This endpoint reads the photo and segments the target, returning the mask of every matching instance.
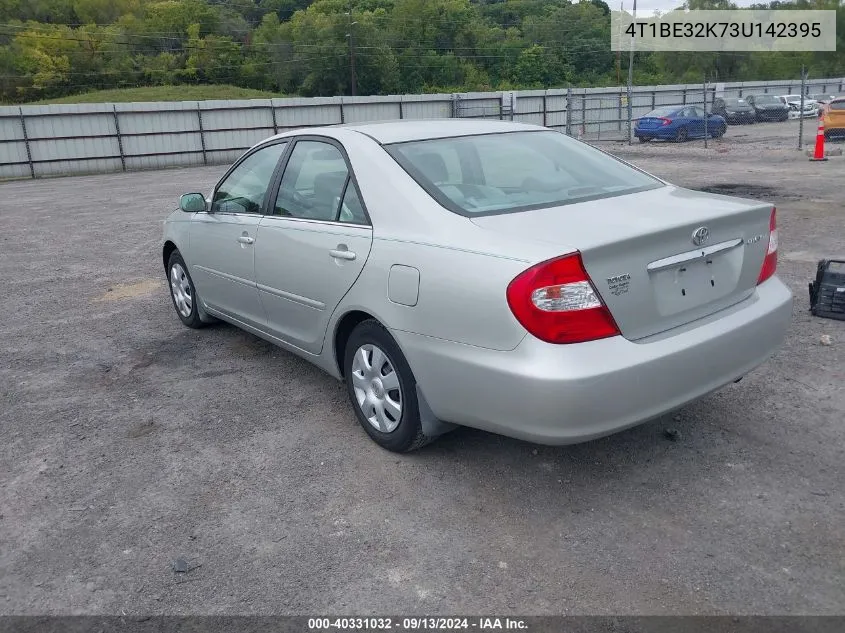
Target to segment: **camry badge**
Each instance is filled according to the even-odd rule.
[[[692,234],[691,240],[694,245],[699,246],[703,245],[708,241],[710,237],[710,233],[707,227],[702,226],[696,229]]]

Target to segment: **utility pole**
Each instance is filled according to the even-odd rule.
[[[352,5],[350,0],[349,6],[349,10],[346,14],[348,23],[348,31],[346,35],[348,41],[349,47],[350,74],[351,97],[356,95],[355,53],[354,26],[358,23],[352,20]]]
[[[627,86],[627,117],[628,121],[627,125],[628,143],[630,146],[632,143],[632,136],[631,132],[633,112],[632,111],[632,93],[633,71],[634,48],[635,40],[635,34],[631,40],[631,45],[629,59]],[[635,24],[636,18],[636,0],[633,0],[633,18]],[[633,32],[636,34],[636,27]]]
[[[705,74],[703,84],[703,98],[704,120],[704,144],[705,150],[708,146],[708,124],[707,101],[707,83],[706,72]]]
[[[621,85],[621,48],[616,51],[616,63],[617,81],[617,85]],[[624,2],[620,2],[620,15],[624,10]],[[619,31],[620,31],[619,35],[621,36],[621,22],[620,20]]]
[[[807,73],[804,65],[802,65],[801,72],[801,93],[799,111],[799,130],[798,149],[800,152],[803,148],[803,137],[804,115],[805,96]]]

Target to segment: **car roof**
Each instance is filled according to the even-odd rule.
[[[484,134],[523,131],[535,131],[547,129],[542,126],[510,121],[443,119],[433,119],[429,120],[400,120],[345,124],[336,127],[352,130],[365,134],[382,144]]]

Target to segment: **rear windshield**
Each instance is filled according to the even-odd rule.
[[[744,99],[734,98],[725,98],[724,101],[726,106],[743,106],[748,105]]]
[[[829,104],[829,108],[832,110],[845,110],[845,100],[841,100],[839,101],[833,101]]]
[[[665,106],[667,107],[656,108],[647,114],[642,118],[664,117],[671,116],[679,111],[680,107],[676,106]]]
[[[771,95],[758,95],[754,97],[755,103],[762,104],[777,104],[782,102],[776,97]]]
[[[456,213],[468,216],[513,212],[621,195],[664,186],[660,181],[590,146],[553,131],[525,131],[466,136],[391,144],[384,147],[416,181],[444,207]]]

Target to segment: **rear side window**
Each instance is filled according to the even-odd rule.
[[[661,182],[583,143],[552,131],[528,131],[490,134],[399,143],[386,146],[387,150],[426,191],[446,208],[456,213],[469,216],[511,212],[567,204],[585,200],[609,197],[663,186]]]
[[[680,108],[676,106],[668,106],[654,109],[642,117],[645,118],[668,117],[677,114]]]
[[[842,101],[834,101],[829,104],[830,109],[833,110],[845,110],[845,100],[840,100]]]

